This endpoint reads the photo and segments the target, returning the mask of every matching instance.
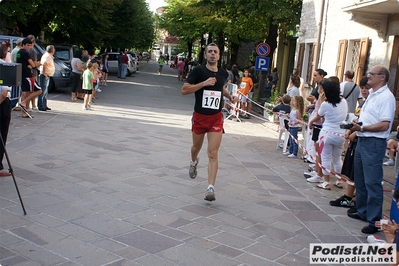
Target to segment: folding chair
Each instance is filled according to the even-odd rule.
[[[239,117],[239,110],[240,102],[236,103],[234,103],[232,109],[230,110],[230,114],[224,119],[229,119],[230,117],[234,117],[237,121],[241,122],[241,121]],[[237,96],[237,91],[238,87],[236,84],[228,83],[227,88],[228,92],[233,96]]]
[[[10,98],[11,104],[14,110],[17,106],[18,108],[18,102],[21,95],[21,86],[12,86],[11,92],[10,94]]]
[[[276,149],[278,149],[282,138],[283,133],[284,134],[283,151],[284,152],[286,152],[289,138],[289,135],[285,126],[284,120],[286,120],[286,115],[278,115],[279,121],[279,135],[277,143]]]

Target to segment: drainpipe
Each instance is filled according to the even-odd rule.
[[[321,35],[323,26],[324,16],[324,12],[325,0],[322,0],[320,13],[320,17],[318,25],[318,27],[317,42],[316,40],[317,46],[316,56],[315,65],[315,69],[318,69],[319,67],[320,54],[321,48],[321,44],[320,39],[321,41]]]

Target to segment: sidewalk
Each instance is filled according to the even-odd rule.
[[[366,236],[359,231],[366,223],[347,217],[345,208],[330,207],[328,202],[342,195],[343,191],[333,187],[331,191],[323,191],[306,182],[303,173],[308,166],[299,159],[290,159],[282,155],[281,149],[276,150],[277,126],[252,118],[241,123],[229,120],[225,122],[225,132],[219,154],[219,171],[215,187],[216,201],[211,203],[203,200],[207,184],[207,170],[206,139],[201,153],[197,179],[191,180],[188,175],[191,140],[190,127],[195,95],[182,96],[180,90],[183,83],[178,81],[176,71],[165,64],[162,75],[156,75],[157,65],[153,60],[148,63],[140,61],[140,71],[125,80],[112,76],[90,112],[82,110],[82,103],[71,102],[67,88],[50,95],[49,106],[53,110],[36,114],[34,119],[21,119],[21,112],[13,112],[7,148],[27,213],[24,217],[11,177],[0,178],[0,264],[4,266],[15,265],[69,265],[185,265],[189,266],[218,265],[309,265],[309,243],[353,243],[366,242]],[[393,182],[392,167],[386,167],[385,176]],[[388,214],[391,200],[386,194],[384,212]],[[385,189],[394,189],[386,181]]]

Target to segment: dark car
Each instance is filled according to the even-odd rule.
[[[49,91],[55,90],[57,87],[66,86],[72,83],[71,76],[71,69],[62,61],[56,57],[54,57],[54,61],[55,71],[54,75],[50,79],[49,87]],[[9,41],[11,45],[11,51],[16,45],[16,41],[22,37],[16,36],[12,36],[0,35],[0,42],[5,41]],[[37,39],[34,48],[37,54],[39,62],[41,58],[41,56],[45,53],[45,49],[42,43]]]

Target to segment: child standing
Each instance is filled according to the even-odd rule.
[[[94,75],[92,71],[93,69],[93,65],[90,61],[88,64],[87,62],[87,68],[83,73],[83,79],[82,88],[84,92],[84,102],[82,108],[84,110],[89,110],[90,108],[89,102],[91,102],[92,98],[93,85],[93,81]]]
[[[289,141],[290,144],[289,151],[284,155],[288,155],[289,158],[296,158],[298,153],[298,145],[295,141],[299,140],[298,139],[298,130],[300,125],[300,121],[302,118],[304,110],[304,101],[302,96],[294,96],[291,100],[291,109],[292,107],[289,117],[289,127],[290,137]]]
[[[244,71],[244,75],[242,78],[239,86],[240,86],[238,93],[241,104],[241,109],[243,110],[243,114],[240,115],[241,118],[247,118],[251,117],[247,114],[247,105],[249,101],[248,98],[249,94],[252,90],[253,86],[253,82],[251,78],[249,76],[249,71],[247,70]]]

